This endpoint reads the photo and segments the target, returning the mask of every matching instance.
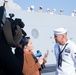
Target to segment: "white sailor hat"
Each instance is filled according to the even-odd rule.
[[[54,34],[63,34],[67,32],[68,31],[64,28],[58,28],[53,30],[54,32]]]
[[[35,6],[31,5],[31,8],[34,9],[34,7]]]
[[[55,7],[53,10],[54,11],[56,11]]]
[[[5,2],[8,2],[8,0],[5,0]]]
[[[61,9],[60,12],[63,12],[65,10]]]
[[[42,7],[44,6],[39,6],[40,9],[44,8]]]
[[[50,10],[48,7],[47,10]]]

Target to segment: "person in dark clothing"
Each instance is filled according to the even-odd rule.
[[[23,46],[24,45],[20,44],[20,42],[22,38],[22,33],[20,25],[23,25],[24,25],[22,21],[19,20],[20,26],[19,24],[17,24],[15,25],[17,26],[13,27],[15,24],[14,22],[13,24],[12,18],[7,19],[5,13],[4,15],[5,11],[5,10],[4,6],[1,6],[0,9],[0,75],[23,75],[22,71],[23,67],[24,58],[23,54],[24,54],[23,50]],[[12,52],[12,47],[16,48],[15,49],[15,53]],[[15,22],[17,23],[17,21]]]
[[[7,42],[3,34],[3,32],[0,36],[0,75],[22,75],[23,61],[24,57],[23,59],[23,49],[21,45],[19,43],[17,46],[15,50],[15,54],[13,53],[11,48]]]

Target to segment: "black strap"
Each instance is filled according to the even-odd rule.
[[[59,51],[58,62],[58,67],[61,66],[62,66],[62,53],[67,45],[69,44],[67,43],[66,43],[62,51],[60,51],[60,47],[58,46]]]

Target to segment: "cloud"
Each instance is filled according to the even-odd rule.
[[[18,4],[13,2],[13,0],[6,0],[4,1],[9,1],[6,3],[6,8],[13,9],[22,9]],[[0,0],[0,7],[2,4],[3,6],[4,0]]]

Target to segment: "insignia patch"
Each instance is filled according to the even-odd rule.
[[[69,49],[65,49],[65,52],[70,53],[70,50]]]
[[[68,56],[68,54],[66,54],[64,55]]]
[[[76,57],[76,53],[74,53],[75,55],[75,59]]]
[[[76,55],[75,58],[76,60]]]

